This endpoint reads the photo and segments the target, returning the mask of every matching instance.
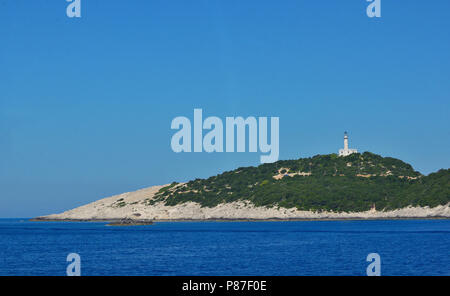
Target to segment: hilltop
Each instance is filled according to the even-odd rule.
[[[414,170],[411,165],[397,159],[364,152],[341,157],[334,154],[322,155],[294,160],[283,160],[254,167],[243,167],[204,179],[198,179],[183,183],[174,182],[164,186],[157,186],[108,198],[58,215],[45,216],[41,219],[86,219],[97,220],[131,218],[164,220],[241,219],[266,219],[341,218],[414,217],[450,217],[450,169],[444,169],[426,176]]]
[[[370,210],[373,206],[377,209],[390,210],[410,206],[435,206],[447,204],[450,200],[449,170],[442,170],[426,177],[414,170],[412,166],[400,160],[389,157],[382,157],[372,153],[366,152],[362,154],[357,153],[344,157],[339,157],[335,154],[317,156],[295,160],[286,160],[254,167],[244,167],[205,179],[199,179],[181,184],[174,183],[161,189],[152,199],[148,201],[150,205],[159,201],[163,201],[168,205],[174,205],[190,201],[195,202],[207,207],[213,207],[219,204],[243,200],[247,200],[257,206],[293,208],[309,211],[363,211]]]

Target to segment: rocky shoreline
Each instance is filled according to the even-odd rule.
[[[388,220],[445,220],[450,219],[450,217],[442,216],[435,216],[433,217],[403,217],[363,218],[285,218],[249,219],[245,218],[231,219],[218,219],[214,218],[210,219],[171,219],[145,220],[146,221],[138,220],[135,221],[131,220],[127,220],[131,222],[122,223],[123,219],[48,219],[44,217],[40,217],[29,219],[29,221],[36,222],[85,222],[108,223],[107,225],[119,226],[124,225],[151,225],[157,222],[282,222],[305,221],[365,221]]]
[[[48,219],[45,217],[39,217],[35,218],[29,219],[29,221],[34,222],[88,222],[109,223],[106,225],[111,226],[125,226],[146,225],[150,225],[154,224],[154,220],[145,220],[123,219]]]
[[[345,220],[422,219],[450,219],[450,204],[438,206],[433,208],[427,207],[409,207],[387,211],[378,211],[374,209],[363,212],[351,212],[303,211],[295,208],[269,207],[257,207],[247,201],[240,201],[220,204],[212,208],[205,207],[193,202],[187,202],[172,206],[168,206],[161,202],[150,203],[155,193],[164,186],[154,186],[148,188],[103,199],[94,202],[62,213],[34,218],[33,221],[60,221],[83,222],[100,222],[119,223],[124,220],[134,224],[155,222],[200,221],[308,221]]]

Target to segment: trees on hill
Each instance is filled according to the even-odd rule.
[[[317,156],[295,160],[284,160],[269,164],[264,164],[257,167],[243,167],[214,176],[207,179],[197,179],[184,184],[173,183],[163,189],[155,196],[155,201],[164,201],[168,205],[174,205],[189,201],[197,202],[203,206],[212,207],[222,203],[232,202],[240,200],[247,200],[258,206],[265,206],[270,207],[277,206],[289,208],[295,207],[302,210],[353,211],[362,211],[369,210],[375,205],[378,210],[402,208],[409,205],[418,206],[435,206],[450,203],[450,170],[441,170],[428,176],[423,176],[418,172],[413,170],[412,166],[400,160],[388,157],[382,157],[372,153],[366,152],[362,154],[357,153],[344,157],[339,157],[335,154]],[[277,178],[273,177],[282,174]]]

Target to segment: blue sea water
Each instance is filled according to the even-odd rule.
[[[103,223],[61,222],[30,222],[25,219],[0,219],[0,275],[65,275],[67,266],[66,258],[69,253],[78,253],[81,257],[81,275],[365,275],[368,264],[365,259],[369,253],[378,253],[381,257],[381,275],[450,275],[450,220],[388,220],[366,221],[309,221],[287,222],[176,222],[157,223],[149,226],[117,227],[107,226]]]

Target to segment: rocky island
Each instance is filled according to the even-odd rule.
[[[61,213],[35,218],[39,221],[116,221],[124,220],[147,221],[261,220],[366,219],[450,218],[450,169],[444,169],[426,176],[414,170],[411,165],[394,158],[381,156],[368,152],[363,152],[341,157],[336,154],[322,155],[294,160],[283,160],[254,167],[243,167],[204,179],[198,179],[183,183],[174,182],[167,185],[155,186],[102,199],[86,205]]]

